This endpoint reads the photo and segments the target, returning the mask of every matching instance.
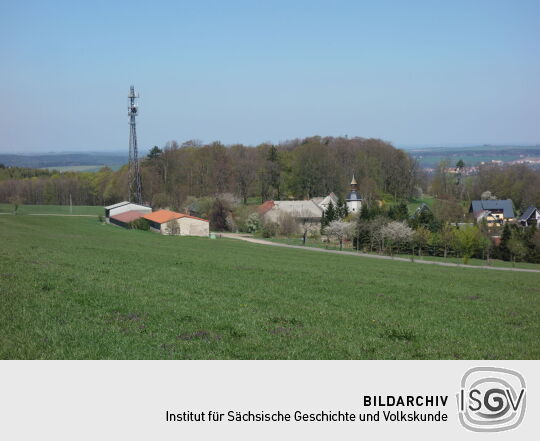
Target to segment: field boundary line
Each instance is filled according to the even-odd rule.
[[[272,242],[237,233],[219,233],[222,237],[232,239],[242,240],[248,242],[256,244],[276,246],[297,249],[335,254],[353,256],[394,261],[442,266],[447,267],[467,268],[489,270],[506,271],[540,273],[540,270],[522,268],[498,267],[474,265],[460,264],[448,262],[441,262],[415,259],[413,260],[401,257],[395,257],[383,255],[377,255],[365,253],[334,250],[329,250],[321,248],[310,247]]]

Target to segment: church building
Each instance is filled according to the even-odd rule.
[[[346,201],[349,213],[359,213],[361,209],[362,204],[362,200],[360,195],[357,190],[358,186],[357,182],[353,174],[352,180],[350,184],[350,192],[347,194]]]

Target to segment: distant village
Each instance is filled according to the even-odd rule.
[[[357,217],[362,213],[363,200],[358,188],[358,184],[353,174],[350,184],[350,189],[343,201],[332,192],[327,195],[304,200],[269,200],[257,207],[257,213],[263,223],[271,223],[279,225],[287,219],[293,219],[296,224],[307,226],[306,232],[313,232],[324,226],[324,219],[330,210],[344,210],[344,215],[335,218],[351,215]],[[138,222],[144,222],[149,230],[155,232],[166,235],[195,236],[205,237],[210,235],[209,220],[192,215],[197,213],[181,213],[163,209],[154,210],[149,206],[126,201],[122,201],[105,207],[105,222],[128,229]],[[488,227],[503,227],[506,223],[515,224],[523,227],[538,226],[540,219],[540,210],[534,206],[529,206],[520,216],[516,216],[512,199],[497,200],[489,194],[486,199],[476,200],[471,201],[468,211],[472,217],[473,222],[468,224],[464,222],[456,223],[457,227],[467,225],[484,224]],[[412,216],[417,217],[430,209],[424,202],[416,210]]]

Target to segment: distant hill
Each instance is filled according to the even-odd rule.
[[[442,160],[449,159],[452,165],[460,159],[464,161],[466,165],[471,166],[477,165],[482,162],[501,161],[507,163],[527,159],[540,158],[540,145],[536,146],[502,146],[485,145],[481,146],[455,147],[408,148],[407,152],[418,160],[423,168],[430,168],[435,166]]]
[[[99,168],[103,166],[108,166],[112,168],[117,168],[129,161],[127,155],[116,153],[50,153],[48,154],[30,154],[26,155],[12,154],[0,154],[0,163],[6,166],[11,166],[35,168],[61,168],[65,170],[72,167],[92,167]]]

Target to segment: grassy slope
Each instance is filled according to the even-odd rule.
[[[426,195],[421,198],[417,199],[415,199],[406,205],[411,216],[419,206],[423,203],[424,203],[430,207],[432,207],[435,199],[431,196]]]
[[[276,248],[223,239],[165,237],[148,232],[125,230],[86,218],[23,216],[0,216],[0,358],[355,358],[397,358],[540,359],[540,301],[537,274],[446,268]]]
[[[104,216],[104,208],[101,206],[73,206],[71,214],[69,205],[21,205],[18,209],[18,214],[53,214],[96,215],[100,214]],[[13,204],[0,203],[0,213],[13,213]]]
[[[474,258],[470,258],[467,265],[502,267],[540,270],[540,264],[524,262],[516,262],[514,265],[512,262],[495,259],[491,259],[488,265],[486,260]],[[414,260],[416,261],[425,260],[450,263],[463,264],[463,259],[459,257],[450,256],[446,258],[438,256],[419,256],[415,253]],[[321,239],[314,239],[308,238],[306,247],[336,250],[340,250],[338,242],[335,240],[328,244],[324,243]],[[287,238],[283,237],[275,238],[267,238],[257,237],[263,240],[297,246],[303,245],[303,241],[301,237],[297,237]],[[356,253],[358,252],[352,246],[352,242],[345,243],[341,251]],[[411,259],[411,254],[398,254],[396,257]],[[374,252],[373,254],[378,254]]]

